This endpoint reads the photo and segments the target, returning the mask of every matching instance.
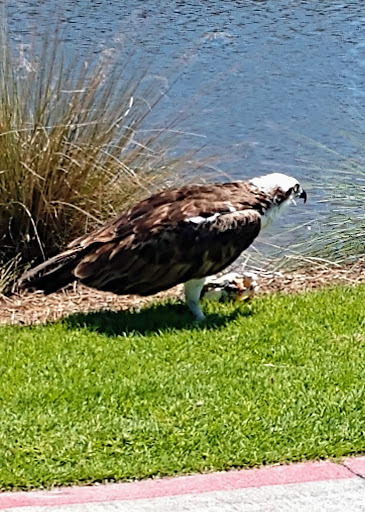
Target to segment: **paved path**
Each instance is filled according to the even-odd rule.
[[[63,488],[50,491],[8,492],[0,494],[0,510],[8,512],[194,512],[274,512],[278,511],[289,512],[365,512],[365,457],[348,458],[337,464],[327,461],[265,467],[253,469],[149,480],[138,482],[80,487]]]

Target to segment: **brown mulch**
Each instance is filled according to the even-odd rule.
[[[102,292],[85,287],[81,285],[77,285],[50,295],[45,295],[41,292],[16,294],[9,297],[4,297],[0,298],[0,325],[8,324],[29,325],[51,321],[59,320],[63,317],[73,314],[104,310],[112,310],[116,311],[127,310],[137,310],[141,307],[149,303],[168,298],[174,298],[178,296],[178,287],[172,289],[167,292],[148,297],[143,297],[132,295],[120,296],[110,293]]]
[[[30,325],[50,321],[54,321],[71,314],[104,310],[135,310],[150,303],[172,298],[182,297],[182,286],[178,286],[168,291],[150,297],[128,296],[119,296],[109,293],[101,292],[78,285],[45,297],[41,292],[32,293],[16,294],[9,297],[0,297],[0,324]],[[349,284],[354,285],[365,281],[365,257],[354,264],[341,266],[335,265],[294,273],[268,272],[258,272],[259,294],[278,292],[290,293],[317,289],[325,286],[339,284]]]

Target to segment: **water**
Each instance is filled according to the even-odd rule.
[[[362,0],[343,2],[333,0],[320,2],[293,0],[251,1],[245,0],[216,1],[89,0],[63,1],[61,9],[55,0],[46,0],[34,6],[34,1],[18,1],[8,7],[12,39],[15,46],[25,44],[34,33],[42,34],[49,31],[50,21],[59,17],[63,28],[62,37],[71,57],[75,52],[98,53],[132,40],[153,63],[153,72],[161,75],[174,59],[183,56],[186,64],[181,77],[156,112],[156,116],[166,116],[199,97],[193,107],[195,112],[180,128],[203,136],[205,145],[222,156],[220,168],[232,177],[240,179],[268,172],[279,171],[294,175],[303,182],[310,193],[310,202],[306,210],[294,210],[291,215],[298,221],[310,223],[316,229],[326,195],[326,185],[332,182],[341,159],[355,155],[362,160],[361,151],[345,135],[360,130],[365,92],[365,8]],[[195,137],[184,137],[185,148],[198,143]]]

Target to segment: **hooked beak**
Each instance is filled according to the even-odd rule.
[[[299,198],[304,200],[304,203],[306,203],[307,199],[307,194],[305,190],[302,190],[301,195],[300,193]]]

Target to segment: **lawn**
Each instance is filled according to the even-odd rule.
[[[61,485],[145,478],[151,476],[206,471],[327,457],[335,457],[365,452],[365,285],[351,288],[338,287],[321,291],[288,296],[276,295],[256,299],[252,304],[204,305],[209,319],[203,326],[192,325],[190,314],[182,304],[160,304],[137,313],[95,313],[70,317],[59,323],[33,327],[0,327],[0,489],[46,487]]]

